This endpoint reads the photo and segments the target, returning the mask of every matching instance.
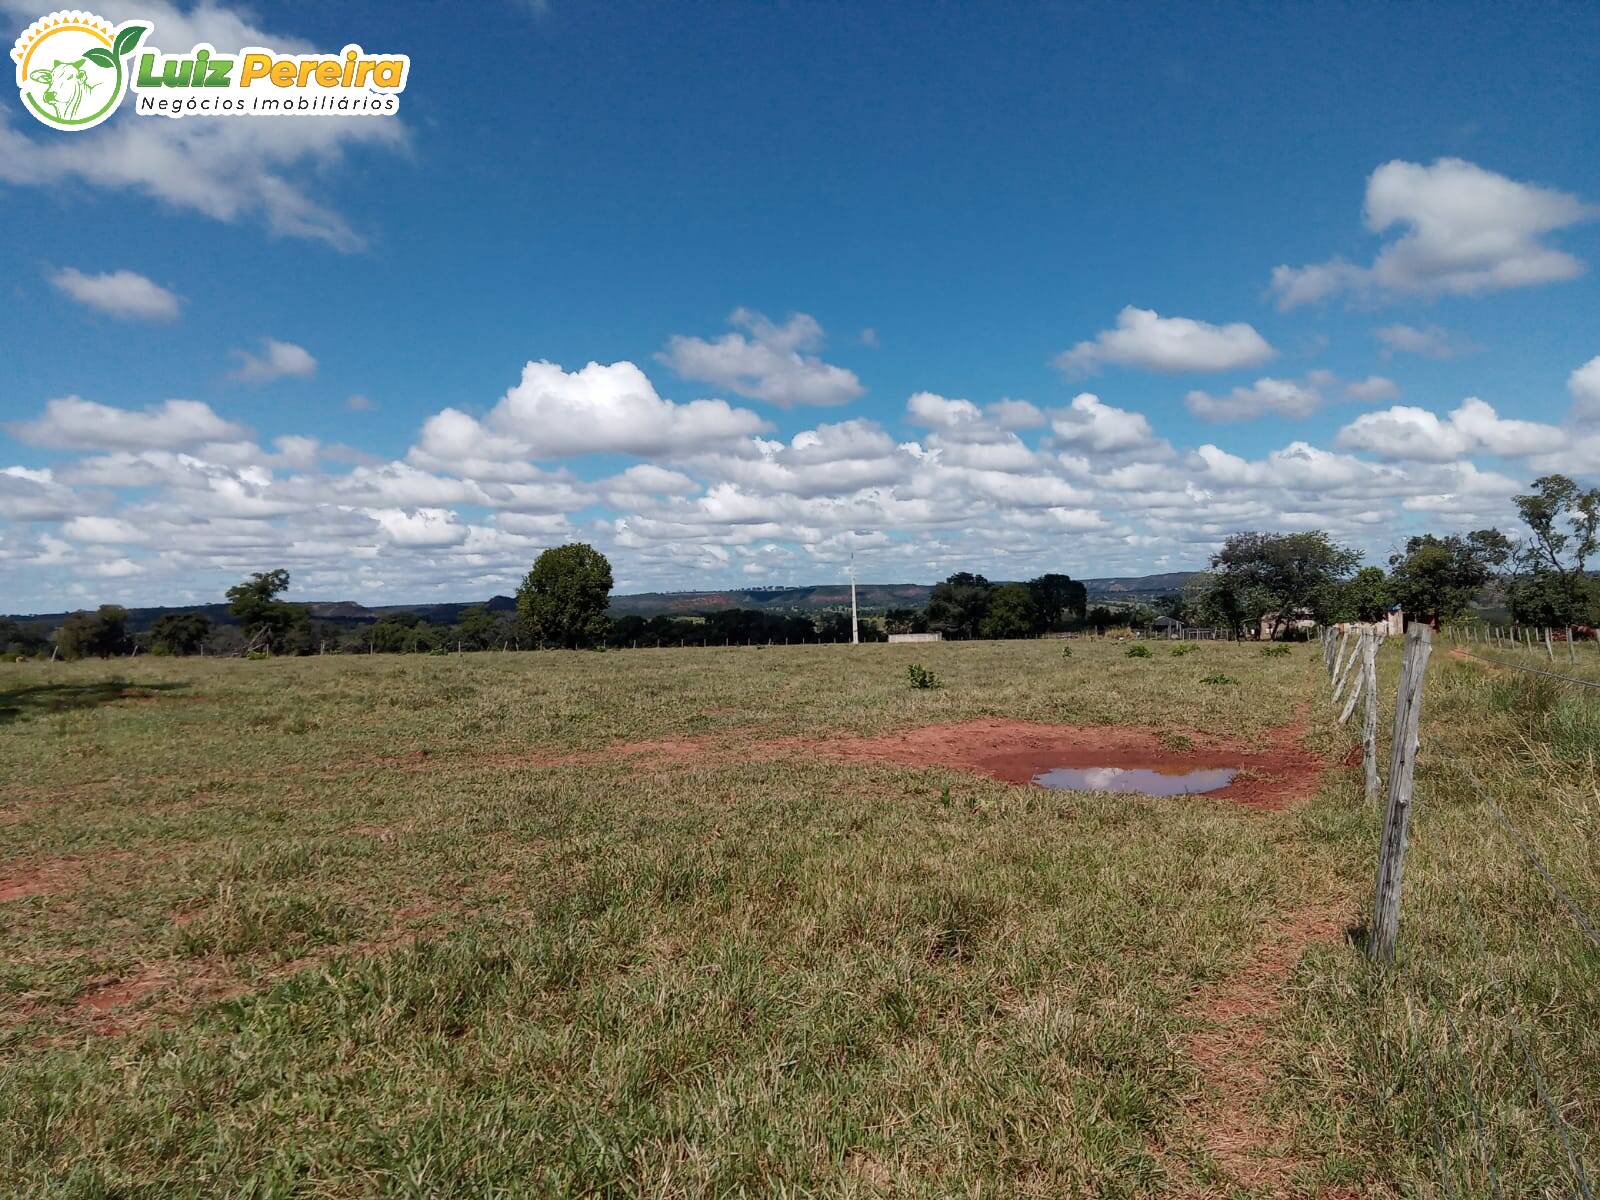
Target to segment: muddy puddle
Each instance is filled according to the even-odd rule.
[[[1155,796],[1170,796],[1206,793],[1228,787],[1237,772],[1236,768],[1220,767],[1185,770],[1163,770],[1145,767],[1090,766],[1086,767],[1056,767],[1034,775],[1030,782],[1048,789],[1093,792],[1132,793]]]

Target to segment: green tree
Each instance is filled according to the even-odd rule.
[[[990,597],[986,613],[980,622],[979,631],[982,637],[992,639],[1020,638],[1030,636],[1037,632],[1038,614],[1030,586],[1021,584],[1006,584],[995,589]]]
[[[1063,574],[1047,573],[1029,581],[1026,585],[1038,620],[1044,629],[1058,630],[1082,623],[1087,611],[1087,594],[1085,585]]]
[[[284,648],[292,631],[308,619],[304,607],[275,599],[290,585],[290,575],[284,568],[268,572],[252,574],[248,579],[227,589],[225,595],[229,602],[229,612],[239,620],[243,633],[249,644],[270,651]]]
[[[1507,592],[1512,617],[1519,622],[1548,626],[1586,624],[1600,617],[1600,586],[1588,575],[1588,562],[1600,548],[1600,487],[1583,491],[1567,476],[1555,474],[1536,479],[1531,494],[1513,497],[1531,537],[1521,544],[1517,556],[1517,571]]]
[[[75,659],[90,656],[105,658],[126,652],[130,643],[127,630],[128,611],[124,608],[116,605],[103,605],[95,612],[80,611],[69,614],[53,637],[63,658]]]
[[[928,633],[928,617],[924,610],[905,608],[890,608],[885,615],[885,626],[888,634]]]
[[[1380,567],[1370,566],[1361,569],[1341,587],[1337,615],[1349,620],[1371,623],[1381,620],[1387,613],[1392,601],[1388,578]]]
[[[37,625],[21,623],[8,619],[0,619],[0,651],[9,657],[33,656],[49,648],[50,642],[47,630]]]
[[[1448,621],[1460,617],[1509,560],[1513,551],[1507,538],[1497,530],[1488,529],[1461,535],[1438,536],[1427,534],[1408,539],[1404,552],[1390,557],[1389,593],[1392,603],[1398,603],[1407,615],[1416,619]]]
[[[933,588],[927,608],[928,626],[948,638],[967,639],[977,637],[995,588],[984,576],[966,572],[957,572]]]
[[[168,613],[156,619],[151,628],[152,647],[156,652],[179,656],[195,654],[202,648],[212,629],[212,621],[202,613],[190,612],[186,613]]]
[[[1245,532],[1229,536],[1211,562],[1227,579],[1237,599],[1254,592],[1270,598],[1272,607],[1261,615],[1267,616],[1269,637],[1274,638],[1294,620],[1303,617],[1321,621],[1329,619],[1338,602],[1339,587],[1361,561],[1359,553],[1332,540],[1326,532],[1315,530],[1297,533]]]
[[[1275,598],[1262,587],[1225,572],[1208,571],[1195,573],[1185,584],[1185,595],[1192,622],[1207,627],[1227,630],[1238,636],[1254,636],[1259,633],[1261,618],[1278,607]]]
[[[606,632],[606,612],[613,583],[611,567],[605,556],[588,544],[572,543],[545,550],[537,559],[517,593],[517,609],[523,624],[537,641],[572,648],[591,646],[603,640]]]
[[[465,649],[484,650],[501,644],[496,637],[499,627],[497,615],[484,605],[475,605],[461,611],[454,633],[456,639]]]

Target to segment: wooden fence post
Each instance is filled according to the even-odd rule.
[[[1380,783],[1377,758],[1378,746],[1377,740],[1379,708],[1375,662],[1380,639],[1374,636],[1363,654],[1363,681],[1366,698],[1363,733],[1363,753],[1365,772],[1365,789],[1366,801],[1370,804],[1375,804],[1378,798]]]
[[[1355,658],[1359,643],[1359,635],[1355,642],[1350,645],[1349,653],[1342,656],[1333,680],[1333,703],[1338,704],[1348,677],[1349,669]],[[1349,630],[1347,626],[1345,633],[1348,640]],[[1345,648],[1342,640],[1341,651]]]
[[[1371,958],[1386,964],[1393,960],[1397,938],[1404,860],[1413,787],[1425,667],[1432,650],[1432,630],[1418,622],[1407,634],[1397,700],[1388,789],[1388,804],[1382,837],[1376,881],[1374,915],[1367,948]]]
[[[1339,718],[1339,725],[1345,725],[1352,714],[1365,685],[1365,670],[1352,665],[1350,669],[1350,679],[1354,681],[1349,690],[1348,698]],[[1369,641],[1375,636],[1370,629],[1364,629],[1358,636],[1357,646],[1352,655],[1352,663],[1359,656],[1364,664]]]

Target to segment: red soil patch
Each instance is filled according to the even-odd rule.
[[[37,862],[31,865],[17,864],[10,868],[11,874],[0,876],[0,902],[12,901],[38,895],[67,893],[75,889],[81,881],[100,867],[129,860],[133,856],[127,851],[108,851],[90,858],[66,858]],[[152,859],[147,855],[142,861],[148,863]]]
[[[1193,746],[1175,750],[1150,730],[1121,726],[1074,727],[1005,720],[979,720],[930,726],[878,736],[808,744],[814,752],[853,761],[883,761],[969,771],[1013,783],[1025,783],[1055,767],[1122,767],[1174,772],[1223,767],[1240,768],[1240,773],[1226,787],[1207,793],[1258,810],[1275,811],[1314,789],[1323,766],[1321,759],[1298,745],[1293,728],[1277,731],[1268,750],[1249,750],[1223,740],[1193,737]]]
[[[17,868],[15,873],[0,878],[0,902],[14,901],[38,895],[53,894],[70,889],[82,872],[83,862],[76,859],[61,859],[26,868]]]
[[[1272,1128],[1259,1107],[1269,1083],[1265,1049],[1268,1026],[1282,1007],[1284,986],[1298,962],[1311,945],[1338,941],[1346,917],[1342,904],[1324,901],[1285,916],[1240,972],[1200,991],[1185,1007],[1186,1013],[1207,1023],[1207,1030],[1190,1038],[1188,1051],[1207,1090],[1190,1103],[1191,1122],[1204,1147],[1231,1185],[1215,1190],[1192,1185],[1180,1194],[1192,1200],[1232,1194],[1232,1187],[1243,1187],[1269,1197],[1289,1196],[1289,1178],[1303,1164],[1282,1149],[1284,1131]]]
[[[1239,774],[1224,788],[1207,793],[1259,811],[1278,811],[1314,789],[1325,763],[1301,744],[1304,726],[1301,720],[1272,730],[1265,750],[1202,734],[1162,735],[1153,730],[1126,726],[1082,727],[990,719],[950,723],[857,738],[760,737],[759,731],[742,730],[691,736],[614,743],[598,750],[551,753],[513,751],[442,758],[422,751],[363,762],[331,773],[373,768],[428,769],[445,765],[562,767],[603,763],[626,759],[665,762],[755,761],[798,756],[901,763],[910,766],[939,766],[978,773],[1008,782],[1025,783],[1050,768],[1111,766],[1175,772],[1221,767],[1239,768]]]
[[[156,976],[138,975],[130,978],[110,977],[87,984],[76,1000],[76,1008],[80,1013],[93,1014],[102,1014],[131,1005],[157,988],[162,980]]]

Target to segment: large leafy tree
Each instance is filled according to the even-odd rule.
[[[1026,586],[1039,621],[1046,629],[1060,629],[1083,622],[1087,608],[1087,595],[1085,585],[1063,574],[1047,573],[1029,581]]]
[[[63,657],[71,659],[93,656],[104,658],[126,653],[130,643],[127,629],[128,611],[119,605],[102,605],[93,613],[82,611],[69,614],[54,635],[57,647]]]
[[[930,595],[927,611],[929,627],[949,638],[968,639],[977,637],[983,619],[987,614],[990,600],[995,588],[984,576],[966,572],[957,572],[934,587]]]
[[[212,630],[212,621],[202,613],[190,612],[186,613],[169,613],[157,618],[151,627],[151,643],[156,652],[179,656],[192,655],[201,649]]]
[[[983,638],[998,639],[1028,637],[1037,631],[1038,615],[1031,588],[1022,584],[1007,584],[994,589],[986,613],[980,623],[979,632]]]
[[[1430,534],[1409,538],[1403,553],[1391,556],[1390,596],[1411,618],[1449,620],[1462,616],[1476,597],[1507,563],[1513,551],[1508,539],[1496,529],[1440,537]]]
[[[612,568],[604,555],[586,543],[572,543],[545,550],[537,559],[517,592],[517,607],[520,618],[532,636],[539,641],[569,648],[589,647],[603,640],[607,629],[606,612],[613,583]]]
[[[226,590],[230,613],[237,618],[249,644],[269,651],[284,648],[292,631],[309,620],[303,606],[278,600],[277,596],[289,587],[290,577],[288,570],[277,569],[255,574]]]
[[[1535,625],[1557,626],[1588,623],[1600,617],[1600,587],[1588,572],[1588,564],[1600,549],[1600,487],[1583,490],[1567,476],[1554,474],[1535,480],[1531,494],[1514,497],[1520,515],[1531,534],[1519,547],[1516,574],[1507,592],[1513,619]]]
[[[1259,614],[1267,618],[1269,636],[1274,638],[1295,619],[1303,617],[1324,621],[1337,609],[1339,588],[1360,562],[1359,553],[1334,541],[1326,532],[1317,530],[1295,533],[1245,532],[1229,536],[1211,563],[1225,578],[1226,589],[1236,602],[1246,596],[1269,597],[1272,607]]]

